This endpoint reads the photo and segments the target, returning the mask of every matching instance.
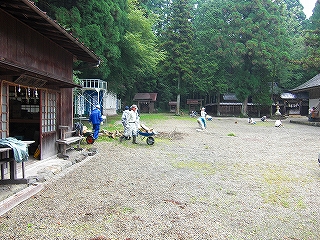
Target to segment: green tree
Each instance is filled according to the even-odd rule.
[[[152,31],[152,27],[154,23],[153,15],[149,14],[149,18],[146,18],[146,12],[139,6],[138,2],[134,0],[130,0],[128,4],[129,7],[128,12],[128,22],[129,22],[121,47],[122,56],[121,69],[121,74],[125,79],[125,83],[122,90],[117,92],[122,94],[122,96],[128,95],[132,97],[136,91],[153,91],[156,87],[157,82],[155,77],[155,73],[157,70],[158,63],[165,58],[165,52],[159,50],[157,38]]]
[[[284,5],[283,4],[284,2],[288,11],[286,12],[290,15],[294,15],[296,20],[299,22],[301,22],[305,21],[306,17],[305,13],[303,11],[303,7],[300,2],[299,0],[285,0],[281,1],[275,1],[280,7]]]
[[[89,68],[78,63],[77,69],[81,70],[80,78],[99,78],[108,81],[108,89],[117,93],[120,97],[132,100],[134,92],[138,90],[139,85],[147,89],[154,89],[156,84],[154,73],[158,62],[162,59],[164,54],[157,47],[157,40],[152,30],[154,20],[152,14],[147,15],[143,8],[140,7],[137,1],[117,0],[79,0],[75,1],[49,0],[44,1],[40,0],[38,4],[50,11],[50,15],[54,15],[60,24],[98,55],[102,60],[99,68]]]
[[[301,59],[305,57],[307,53],[306,52],[303,33],[309,21],[303,11],[303,7],[299,1],[300,0],[284,0],[286,8],[282,8],[284,7],[281,0],[276,2],[283,10],[284,26],[292,43],[291,48],[287,50],[288,54],[289,62],[288,68],[282,68],[279,77],[279,81],[280,85],[286,89],[291,89],[299,85],[304,82],[308,73],[302,66]]]
[[[211,99],[216,99],[219,103],[220,97],[220,93],[224,93],[229,91],[233,91],[228,81],[231,58],[229,58],[230,54],[223,54],[222,49],[228,48],[229,42],[222,42],[221,40],[224,36],[225,32],[223,19],[224,15],[222,8],[226,5],[226,1],[222,0],[218,0],[216,1],[202,1],[197,4],[194,12],[195,16],[193,22],[195,30],[195,54],[194,58],[196,63],[196,68],[194,81],[192,82],[197,91],[207,96],[208,101],[211,102]],[[218,116],[220,111],[218,110]]]
[[[222,68],[225,67],[225,76],[227,80],[232,86],[239,100],[243,102],[242,114],[247,115],[246,106],[250,95],[256,103],[270,105],[270,82],[276,80],[279,76],[280,71],[285,68],[288,56],[287,50],[290,44],[282,16],[282,10],[272,1],[265,0],[263,1],[255,0],[257,1],[234,0],[223,3],[223,1],[215,1],[217,11],[211,9],[202,15],[206,16],[210,15],[212,20],[218,17],[217,23],[212,33],[213,37],[209,40],[214,39],[208,44],[214,52],[215,57],[220,63],[218,69],[223,72]],[[201,4],[198,8],[202,8]],[[219,14],[217,16],[211,14]]]
[[[313,10],[313,14],[310,18],[310,22],[308,26],[309,29],[306,31],[305,38],[305,43],[307,48],[307,52],[308,54],[303,60],[303,66],[307,69],[312,72],[313,75],[318,74],[320,70],[320,2],[318,1],[317,1]]]
[[[163,74],[171,84],[177,86],[174,88],[177,98],[177,105],[176,114],[180,114],[180,105],[181,93],[183,93],[183,88],[182,84],[185,84],[192,79],[194,65],[193,56],[193,48],[192,46],[194,38],[191,20],[191,6],[188,0],[176,0],[178,1],[173,1],[170,7],[171,13],[169,16],[168,24],[163,33],[163,47],[168,54],[167,58],[162,62]]]
[[[102,60],[99,68],[87,68],[81,65],[77,67],[83,72],[80,77],[84,78],[88,77],[95,78],[107,79],[111,80],[109,86],[112,88],[114,80],[115,71],[118,69],[114,66],[119,66],[119,62],[121,58],[121,54],[120,45],[125,33],[125,30],[128,23],[127,18],[127,1],[125,0],[106,1],[96,0],[60,1],[55,1],[45,0],[50,3],[55,12],[55,16],[59,23],[72,33],[76,37],[80,39],[84,44],[95,52],[100,58]]]

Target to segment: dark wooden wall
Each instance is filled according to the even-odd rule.
[[[72,83],[73,55],[69,52],[52,41],[47,37],[39,33],[0,9],[0,59],[2,63],[20,70],[10,72],[5,69],[0,69],[3,75],[0,79],[7,80],[11,82],[22,74],[34,73],[39,74],[39,77],[46,76],[53,79],[62,80]],[[57,153],[57,149],[56,140],[59,134],[58,125],[65,125],[73,127],[73,103],[72,88],[61,88],[57,82],[48,80],[45,86],[42,87],[41,92],[49,89],[57,94],[57,125],[55,130],[43,133],[41,121],[38,128],[42,134],[41,139],[41,160],[50,157]],[[43,109],[40,107],[40,114],[42,114]],[[21,84],[27,87],[27,82],[26,85]]]
[[[46,75],[48,74],[59,79],[63,79],[72,81],[72,73],[73,55],[58,45],[53,42],[48,38],[40,34],[36,31],[12,17],[0,9],[0,58],[9,62],[28,69],[39,71]]]
[[[310,89],[309,92],[309,97],[310,99],[314,99],[319,98],[320,100],[320,88],[312,88],[314,89]]]
[[[60,117],[59,115],[60,120],[58,123],[59,125],[70,126],[68,127],[73,127],[73,103],[73,89],[69,88],[64,88],[66,89],[61,89],[61,100],[59,108],[60,109],[59,114],[60,112]]]

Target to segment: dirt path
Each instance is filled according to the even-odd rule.
[[[153,146],[148,146],[144,140],[135,145],[128,141],[120,144],[118,141],[97,143],[98,154],[76,165],[57,181],[47,184],[46,189],[34,197],[23,203],[0,218],[0,234],[6,239],[88,239],[101,236],[101,239],[252,239],[320,239],[319,223],[320,219],[319,200],[320,171],[317,161],[319,146],[319,128],[310,126],[292,124],[287,120],[283,121],[284,127],[277,129],[272,121],[265,123],[257,121],[256,125],[248,125],[247,119],[227,118],[215,118],[209,123],[206,131],[198,131],[195,119],[180,120],[174,117],[168,121],[146,124],[155,128],[159,133]]]

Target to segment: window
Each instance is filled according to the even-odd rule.
[[[57,105],[57,98],[55,93],[51,93],[47,91],[41,91],[41,96],[42,96],[41,100],[42,104],[42,131],[43,133],[47,132],[51,132],[56,130],[56,126],[57,122],[56,123],[57,115],[57,111],[56,113]]]
[[[1,138],[5,138],[9,136],[8,129],[8,104],[9,100],[8,88],[9,88],[7,84],[3,82],[1,82],[1,119],[0,132]]]

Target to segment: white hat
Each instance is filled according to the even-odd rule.
[[[100,110],[100,105],[98,104],[97,103],[96,108],[99,108]]]

